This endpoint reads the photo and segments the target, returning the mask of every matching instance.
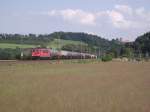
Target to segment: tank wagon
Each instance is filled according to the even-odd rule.
[[[97,58],[97,56],[92,54],[86,53],[82,53],[69,51],[61,50],[57,50],[46,48],[34,48],[30,49],[31,58],[34,59],[93,59]]]

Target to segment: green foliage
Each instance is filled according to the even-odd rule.
[[[0,59],[4,60],[13,59],[12,54],[11,56],[11,52],[2,50],[0,52]]]
[[[3,49],[11,48],[12,49],[16,49],[16,47],[23,48],[32,48],[37,47],[35,45],[21,44],[7,43],[0,43],[0,48]]]
[[[62,40],[60,42],[59,48],[60,47],[66,46],[62,43],[67,43],[64,41],[69,40],[66,42],[70,42],[66,44],[71,44],[78,43],[78,46],[81,42],[84,45],[88,45],[91,53],[99,52],[98,50],[100,49],[102,54],[109,50],[113,47],[116,48],[120,47],[120,44],[116,41],[110,41],[106,39],[102,38],[98,36],[84,33],[80,33],[66,32],[53,32],[55,33],[40,35],[42,34],[38,35],[32,34],[27,35],[13,34],[0,34],[0,43],[9,43],[18,44],[23,45],[21,44],[36,45],[42,45],[52,47],[58,47],[58,39]],[[55,44],[52,43],[54,42]],[[57,41],[57,43],[55,42]]]
[[[59,39],[70,40],[83,42],[89,44],[87,45],[94,47],[92,48],[96,47],[98,51],[98,48],[100,48],[102,52],[110,50],[111,47],[112,49],[112,46],[116,47],[120,47],[120,43],[116,42],[118,41],[113,42],[115,41],[110,41],[101,37],[94,35],[84,33],[80,33],[64,32],[54,32],[56,33],[52,33],[51,36],[58,39],[59,37]]]
[[[134,50],[131,48],[126,47],[122,47],[121,50],[121,54],[120,52],[121,55],[119,56],[123,57],[132,58],[134,55]]]
[[[63,46],[62,45],[62,50],[73,51],[77,52],[81,52],[88,53],[94,49],[92,48],[91,47],[84,44],[78,44],[76,45],[72,44],[68,44]]]
[[[112,59],[112,55],[110,54],[108,54],[102,57],[102,61],[107,62],[107,61],[111,61]]]
[[[136,53],[141,53],[146,57],[147,54],[150,54],[150,32],[146,33],[144,35],[140,36],[135,40],[134,45]]]
[[[1,59],[13,59],[16,57],[16,47],[23,48],[29,48],[38,46],[45,47],[55,48],[65,50],[80,52],[86,52],[95,54],[95,53],[100,57],[104,55],[104,54],[108,54],[113,58],[124,57],[131,58],[136,57],[140,57],[149,58],[150,54],[150,32],[143,34],[145,35],[140,36],[133,42],[123,43],[118,40],[120,39],[114,39],[110,41],[101,37],[94,35],[83,33],[63,32],[53,32],[55,33],[40,35],[30,34],[26,35],[14,34],[0,34],[0,46],[1,50],[0,51],[0,55]],[[107,60],[108,56],[104,57],[103,58]],[[7,49],[5,48],[11,48],[15,50],[13,50]],[[18,58],[19,56],[19,55],[17,56]]]
[[[48,46],[51,48],[60,49],[64,46],[69,45],[67,44],[71,45],[69,44],[76,45],[82,45],[80,44],[84,45],[88,45],[86,43],[78,41],[68,40],[59,39],[55,39],[49,43]]]
[[[17,49],[0,49],[0,59],[3,60],[9,60],[16,59],[20,59],[20,54],[21,52],[19,48],[15,48]]]

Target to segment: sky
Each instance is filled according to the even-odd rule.
[[[100,36],[107,39],[118,38],[122,38],[126,41],[133,41],[139,36],[146,32],[150,31],[150,0],[0,0],[0,33],[13,33],[26,34],[30,33],[39,34],[48,34],[56,31],[75,32],[83,32]]]

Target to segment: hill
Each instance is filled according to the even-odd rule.
[[[22,45],[26,45],[35,46],[39,45],[47,47],[46,46],[53,48],[56,48],[65,49],[73,51],[80,51],[80,50],[79,46],[82,45],[82,50],[83,52],[87,52],[87,50],[94,53],[99,51],[100,49],[102,53],[103,52],[106,52],[112,49],[115,49],[120,47],[120,43],[119,43],[116,41],[115,40],[111,41],[108,40],[98,36],[85,33],[81,33],[65,32],[53,32],[55,33],[41,35],[29,34],[30,35],[12,34],[0,34],[0,40],[1,48],[3,47],[4,48],[2,44],[1,43],[14,44],[20,44],[16,46],[22,47]],[[59,39],[59,43],[58,41]],[[5,44],[4,46],[6,46]],[[75,48],[77,49],[74,49]]]
[[[16,34],[0,34],[0,55],[2,55],[1,57],[6,57],[6,55],[2,56],[4,55],[2,54],[9,54],[10,52],[13,54],[17,54],[17,57],[20,51],[18,48],[28,48],[39,47],[39,46],[43,47],[47,47],[55,49],[67,50],[70,51],[83,52],[96,54],[98,56],[102,57],[108,55],[112,57],[118,58],[119,57],[124,57],[133,58],[131,59],[138,57],[149,57],[150,55],[150,32],[148,32],[140,36],[133,42],[123,43],[118,40],[119,39],[114,39],[110,41],[99,36],[85,33],[61,32],[53,32],[55,33],[39,35],[31,34],[26,35]]]
[[[70,40],[58,39],[53,39],[53,41],[50,41],[47,45],[48,47],[57,49],[61,49],[63,46],[71,44],[74,45],[82,45],[80,44],[84,45],[88,45],[87,44],[83,42]]]
[[[136,39],[134,43],[135,49],[137,52],[142,52],[140,53],[147,55],[145,54],[150,54],[150,32],[148,32],[140,36]]]

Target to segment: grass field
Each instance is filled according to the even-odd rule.
[[[91,64],[93,63],[85,64],[53,64],[49,61],[18,61],[2,62],[1,60],[0,65],[0,112],[150,112],[150,63],[146,62],[135,63],[127,62],[114,62]]]
[[[53,39],[55,40],[51,42],[48,44],[49,47],[54,48],[60,48],[65,45],[70,44],[79,45],[83,44],[81,45],[87,45],[87,44],[79,41],[65,40],[59,39],[61,40],[57,39]]]
[[[81,45],[88,45],[84,43],[79,41],[64,40],[60,39],[61,40],[55,39],[53,39],[55,40],[47,44],[48,47],[53,48],[60,48],[65,45],[70,44],[79,45],[83,44]],[[4,49],[5,48],[10,48],[15,49],[16,47],[23,48],[33,48],[38,46],[36,45],[32,45],[22,44],[24,45],[19,44],[7,43],[0,43],[0,48]]]
[[[3,48],[8,48],[15,49],[16,47],[23,48],[33,48],[37,46],[33,45],[29,45],[23,44],[24,45],[19,44],[15,44],[7,43],[0,43],[0,48],[5,49]]]

